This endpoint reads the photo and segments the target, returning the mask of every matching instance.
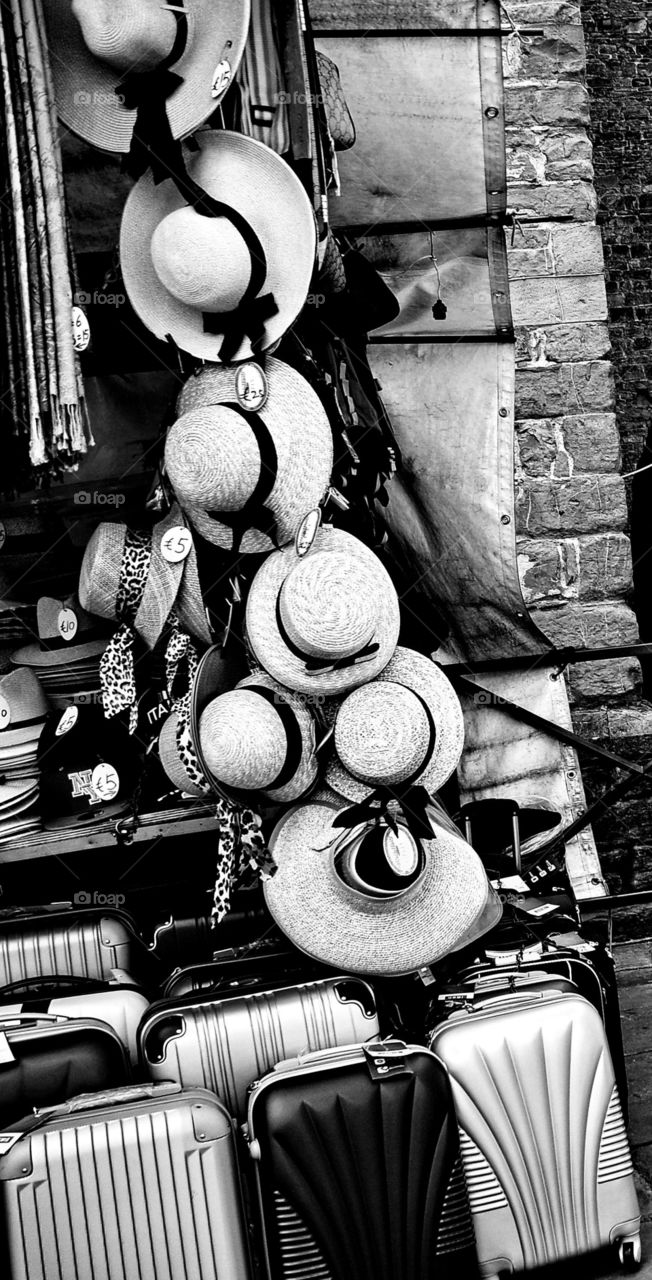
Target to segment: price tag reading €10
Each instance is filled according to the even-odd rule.
[[[65,608],[59,611],[57,622],[57,628],[61,638],[68,642],[74,639],[78,629],[78,621],[75,613],[71,609]]]
[[[184,526],[174,526],[162,536],[160,545],[163,558],[170,563],[178,563],[186,558],[192,548],[192,535],[189,529]]]
[[[9,705],[4,696],[0,694],[0,729],[6,729],[10,725],[11,719],[11,710]]]

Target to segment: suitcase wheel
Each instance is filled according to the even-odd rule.
[[[622,1240],[619,1245],[619,1257],[620,1263],[624,1271],[631,1272],[638,1270],[641,1263],[642,1252],[640,1235],[636,1235]]]

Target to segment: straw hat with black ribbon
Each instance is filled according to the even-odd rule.
[[[158,338],[171,340],[178,348],[209,362],[244,361],[272,347],[290,327],[305,304],[315,260],[316,236],[313,209],[300,180],[282,158],[258,141],[230,131],[203,132],[198,138],[199,149],[176,165],[169,180],[157,182],[149,172],[139,179],[125,203],[120,234],[120,258],[124,282],[130,301],[142,321]]]
[[[203,607],[193,540],[177,505],[149,532],[131,530],[119,523],[102,523],[95,530],[86,549],[81,571],[79,591],[88,608],[101,616],[120,623],[102,659],[100,670],[105,715],[110,716],[128,708],[131,732],[137,724],[136,691],[133,654],[134,634],[138,633],[150,649],[154,647],[168,622],[173,626],[166,653],[168,684],[172,683],[179,660],[189,657],[191,646],[187,632],[205,644],[211,644],[211,636]]]
[[[416,840],[398,818],[395,827],[375,821],[362,823],[354,830],[337,826],[344,802],[327,790],[305,803],[294,806],[278,822],[268,843],[277,871],[264,885],[266,904],[275,921],[296,947],[310,956],[343,971],[390,976],[403,975],[434,963],[475,941],[498,922],[503,909],[474,850],[459,836],[434,821],[432,837]]]
[[[464,738],[464,721],[459,699],[444,672],[429,658],[415,651],[399,646],[388,664],[375,680],[349,694],[340,705],[334,724],[334,753],[326,768],[325,781],[338,795],[355,802],[350,811],[352,824],[370,816],[393,801],[399,802],[408,824],[418,823],[431,797],[453,773],[461,756]]]
[[[195,529],[210,543],[235,552],[261,553],[290,543],[305,512],[320,505],[328,488],[333,462],[333,445],[329,422],[318,396],[302,376],[282,362],[269,357],[263,371],[258,365],[205,367],[185,385],[178,400],[179,416],[168,431],[165,449],[165,469],[174,493]]]
[[[311,548],[302,556],[293,546],[271,554],[255,575],[247,598],[246,617],[247,639],[258,663],[275,679],[288,688],[307,694],[340,695],[374,678],[385,668],[396,648],[401,623],[397,593],[381,561],[367,546],[351,535],[326,524],[317,530]]]
[[[178,139],[195,131],[214,111],[234,78],[244,50],[250,18],[250,0],[221,0],[217,7],[208,0],[177,0],[169,6],[158,0],[43,0],[57,111],[65,126],[94,146],[109,152],[129,152],[134,134],[164,157],[170,138]]]

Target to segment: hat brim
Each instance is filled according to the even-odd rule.
[[[258,413],[273,438],[278,464],[276,480],[265,505],[275,517],[277,540],[276,545],[267,534],[257,529],[248,529],[241,538],[240,551],[244,554],[270,552],[291,542],[303,515],[320,504],[329,485],[333,462],[333,448],[331,428],[321,401],[308,382],[290,366],[271,357],[264,363],[269,397]],[[178,404],[179,417],[194,410],[236,401],[236,369],[232,366],[207,366],[182,389]],[[180,496],[180,502],[196,530],[208,541],[226,550],[233,548],[233,531],[193,503],[185,503]]]
[[[129,152],[136,113],[121,106],[115,91],[122,78],[121,74],[94,57],[86,45],[69,0],[43,0],[57,113],[65,125],[74,133],[98,149],[114,153]],[[186,49],[172,70],[184,80],[168,99],[167,110],[173,136],[180,139],[194,132],[215,110],[233,80],[244,51],[250,19],[250,0],[221,0],[218,7],[205,0],[184,0],[189,30]],[[218,62],[225,56],[227,41],[231,44],[228,54],[232,74],[221,95],[213,97],[211,87]]]
[[[370,658],[345,668],[308,672],[302,659],[288,648],[279,630],[276,614],[278,596],[285,579],[297,562],[293,547],[270,555],[255,575],[248,596],[246,612],[247,637],[259,663],[277,681],[291,690],[306,694],[341,695],[377,677],[386,666],[395,650],[400,630],[400,610],[396,591],[387,572],[378,557],[358,539],[340,530],[331,529],[328,538],[319,542],[319,551],[345,552],[365,561],[374,584],[374,597],[379,601],[377,629],[372,639],[379,649]]]
[[[46,715],[36,724],[19,725],[0,732],[0,761],[6,754],[13,754],[8,748],[23,746],[32,746],[35,751],[44,724]],[[29,754],[26,752],[18,754]]]
[[[201,134],[199,151],[188,159],[188,172],[209,194],[232,207],[248,221],[263,246],[267,263],[267,275],[263,292],[273,294],[279,311],[266,322],[263,349],[267,350],[285,334],[305,304],[314,265],[316,236],[313,209],[301,182],[283,159],[257,140],[227,131]],[[205,360],[219,362],[221,334],[205,333],[201,310],[179,301],[164,287],[155,270],[150,249],[153,232],[165,217],[186,204],[172,180],[155,184],[149,172],[136,183],[125,204],[120,233],[120,258],[124,282],[131,304],[147,328],[162,341],[169,336],[180,349]],[[252,357],[251,339],[245,336],[233,358],[234,362]]]
[[[400,976],[434,963],[471,942],[498,922],[503,908],[488,882],[482,863],[468,843],[441,828],[435,840],[423,842],[425,865],[422,877],[397,898],[371,898],[345,884],[337,873],[328,841],[339,832],[331,825],[339,810],[334,804],[312,802],[294,807],[278,821],[268,844],[278,870],[264,885],[265,902],[276,923],[300,950],[328,965],[352,973]]]
[[[421,785],[432,795],[442,787],[456,769],[462,754],[464,739],[464,722],[461,704],[450,682],[441,669],[429,658],[417,652],[399,646],[387,665],[377,678],[377,682],[393,682],[406,686],[420,696],[429,708],[436,730],[435,746],[430,760],[424,770],[413,779],[413,785]],[[367,783],[357,778],[343,766],[335,754],[326,768],[325,781],[332,789],[345,798],[356,801],[367,798],[375,788],[376,783]]]
[[[43,650],[37,643],[29,645],[11,654],[11,661],[16,665],[22,665],[34,667],[58,667],[68,664],[78,658],[101,655],[107,647],[109,637],[68,646],[64,649]]]
[[[315,731],[313,719],[303,702],[287,689],[280,689],[277,683],[264,673],[259,672],[239,682],[237,687],[241,689],[257,686],[261,686],[273,691],[280,692],[292,709],[300,730],[302,745],[301,759],[293,776],[288,783],[277,789],[262,789],[262,794],[274,803],[286,803],[295,801],[304,796],[317,780],[318,766],[315,751]]]

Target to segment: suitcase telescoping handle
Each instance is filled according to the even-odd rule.
[[[22,1137],[29,1135],[54,1119],[93,1110],[107,1106],[125,1105],[143,1101],[149,1101],[170,1096],[176,1096],[182,1092],[181,1084],[166,1082],[159,1084],[128,1086],[96,1093],[81,1094],[66,1102],[49,1108],[35,1109],[33,1114],[14,1124],[10,1131],[0,1132],[0,1158],[10,1150]]]

